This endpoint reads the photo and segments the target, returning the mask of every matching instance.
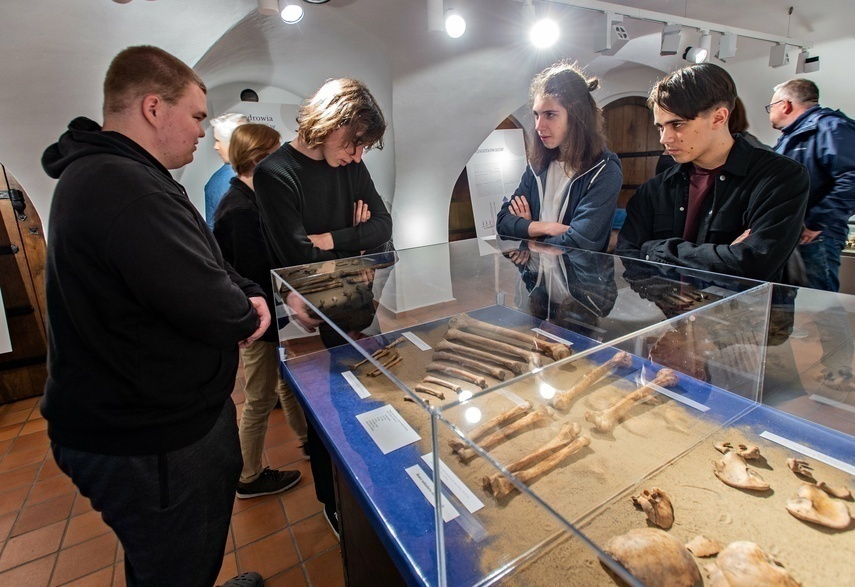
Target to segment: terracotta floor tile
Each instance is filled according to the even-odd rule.
[[[9,471],[16,468],[25,466],[43,461],[48,451],[47,447],[44,448],[29,450],[8,454],[4,457],[0,463],[0,472]]]
[[[23,509],[14,528],[12,535],[16,536],[68,518],[70,513],[75,494],[73,493],[67,493],[67,494]]]
[[[64,587],[102,587],[111,585],[114,569],[112,566],[110,566],[93,573],[67,583],[66,583]]]
[[[15,440],[13,437],[9,439],[0,441],[0,459],[3,459],[8,452]]]
[[[3,491],[14,489],[24,486],[29,486],[33,484],[39,471],[40,463],[36,463],[0,474],[0,488],[3,488]]]
[[[233,517],[239,513],[266,502],[276,500],[279,495],[270,495],[249,499],[239,499],[235,498],[235,502],[233,508]]]
[[[16,489],[0,493],[0,515],[6,514],[21,509],[26,498],[30,490],[30,486],[24,486]]]
[[[235,543],[233,529],[230,523],[230,525],[226,545],[225,552],[228,553],[235,551]]]
[[[55,552],[59,549],[62,536],[66,524],[64,520],[31,532],[9,539],[0,558],[0,572],[5,571]]]
[[[340,549],[337,547],[320,555],[304,564],[310,582],[313,585],[328,587],[336,587],[345,585]]]
[[[288,522],[292,525],[297,522],[305,519],[322,511],[324,506],[317,500],[314,484],[310,484],[303,487],[299,487],[291,490],[281,495],[280,500],[284,506]]]
[[[283,444],[264,450],[271,468],[289,468],[288,465],[306,458],[303,453],[301,448],[299,448],[297,439],[294,439]]]
[[[2,550],[2,544],[8,537],[10,533],[19,512],[12,512],[7,514],[0,516],[0,550]]]
[[[338,542],[323,514],[318,514],[292,526],[292,530],[301,559],[305,561],[335,546]]]
[[[298,564],[299,560],[295,546],[289,531],[286,529],[249,545],[237,551],[240,570],[256,571],[263,576],[271,576],[277,574]]]
[[[115,551],[117,539],[114,534],[110,533],[94,539],[60,551],[50,585],[61,585],[78,578],[83,577],[97,570],[113,565],[115,558]]]
[[[26,506],[30,506],[68,493],[73,493],[77,491],[70,478],[64,475],[49,478],[35,483],[30,494],[27,499]]]
[[[16,424],[0,426],[0,441],[7,440],[14,438],[18,435],[23,426],[23,423],[16,423]]]
[[[45,434],[35,433],[27,433],[22,429],[21,433],[16,438],[9,452],[14,453],[30,450],[43,449],[49,448],[50,442],[49,438]]]
[[[41,480],[58,475],[64,474],[54,460],[52,453],[49,453],[45,459],[41,470],[37,479]]]
[[[0,587],[40,587],[47,586],[57,556],[54,554],[29,563],[0,574]]]
[[[22,429],[21,433],[26,435],[33,434],[39,432],[45,431],[47,428],[47,421],[41,417],[36,419],[32,419],[25,423]]]
[[[224,582],[238,575],[236,554],[232,553],[228,553],[224,558],[222,567],[214,585],[220,585]]]
[[[267,587],[307,587],[308,585],[302,566],[297,566],[285,572],[271,577],[265,577],[264,586]]]
[[[71,513],[72,516],[76,516],[88,512],[93,511],[92,505],[90,500],[86,497],[77,493],[74,504]]]
[[[285,423],[274,426],[269,426],[265,438],[264,447],[268,449],[281,445],[290,441],[296,440],[296,435],[288,423]]]
[[[282,505],[279,500],[271,500],[236,514],[232,517],[232,527],[234,531],[235,543],[238,549],[246,545],[269,535],[287,526],[287,522]]]
[[[113,582],[113,587],[126,587],[126,584],[124,568],[124,563],[119,563],[114,567]]]
[[[6,413],[14,412],[24,410],[31,410],[39,401],[40,397],[33,397],[16,401],[5,405]]]
[[[277,427],[280,425],[285,424],[290,431],[290,426],[288,426],[284,415],[284,410],[281,409],[281,403],[279,407],[275,407],[270,413],[268,419],[268,423],[269,427]]]
[[[0,416],[0,428],[22,423],[26,422],[29,415],[29,412],[25,410],[16,411],[7,413]]]
[[[90,512],[71,518],[68,525],[62,545],[63,548],[68,548],[105,533],[111,532],[111,530],[102,520],[100,513],[91,510]]]

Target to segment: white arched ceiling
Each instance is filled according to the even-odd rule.
[[[427,31],[426,0],[334,0],[318,6],[303,4],[307,16],[295,27],[256,14],[256,0],[135,0],[123,6],[107,0],[42,3],[6,0],[1,3],[0,70],[0,158],[26,187],[45,221],[53,185],[39,167],[41,153],[76,115],[100,119],[101,85],[109,60],[125,46],[145,43],[161,46],[197,68],[212,89],[237,82],[279,89],[307,96],[328,77],[346,75],[364,78],[382,106],[390,126],[387,150],[369,155],[368,163],[384,198],[392,201],[399,247],[445,241],[451,187],[473,151],[503,118],[524,104],[532,75],[561,56],[577,60],[604,83],[596,98],[603,104],[624,93],[644,94],[659,74],[683,64],[678,57],[663,58],[658,55],[660,25],[625,19],[633,39],[612,58],[591,53],[594,13],[536,1],[535,6],[562,19],[563,39],[552,51],[538,53],[528,44],[519,2],[512,0],[456,0],[455,6],[467,16],[468,30],[460,40]],[[667,0],[625,0],[619,4],[792,37],[815,43],[814,52],[822,56],[822,71],[807,75],[820,85],[824,103],[855,114],[848,60],[855,48],[850,28],[855,9],[848,0],[772,0],[697,2]],[[771,93],[771,86],[794,76],[795,49],[790,67],[772,70],[766,66],[769,44],[740,38],[738,55],[727,64],[748,107],[752,131],[769,142],[775,139],[762,110]],[[785,14],[790,5],[796,7],[792,19]]]

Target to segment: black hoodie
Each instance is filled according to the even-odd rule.
[[[247,297],[263,295],[260,287],[241,277],[226,264],[207,225],[167,169],[135,142],[117,132],[104,132],[91,120],[77,117],[57,143],[46,149],[41,162],[49,176],[59,179],[51,206],[46,273],[46,289],[49,324],[48,379],[42,404],[50,438],[62,446],[104,454],[157,454],[190,445],[210,431],[233,388],[238,364],[237,343],[254,332],[258,317]]]

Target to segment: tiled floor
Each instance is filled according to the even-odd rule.
[[[38,410],[38,397],[0,406],[0,587],[41,587],[67,585],[94,587],[124,586],[123,555],[116,537],[56,465],[50,453],[45,421]],[[264,575],[266,587],[297,586],[336,586],[344,584],[339,545],[321,513],[322,507],[316,499],[308,460],[303,459],[295,436],[285,421],[281,410],[277,409],[271,414],[264,455],[271,466],[301,469],[303,476],[298,486],[281,495],[235,501],[229,538],[219,581],[224,581],[240,572],[254,570]],[[239,377],[233,397],[240,413],[243,400],[242,381]]]

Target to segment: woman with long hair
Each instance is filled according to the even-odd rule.
[[[597,78],[588,78],[571,62],[561,61],[544,70],[533,79],[530,89],[530,96],[535,124],[527,146],[528,165],[518,187],[509,201],[502,206],[497,218],[498,235],[527,239],[536,239],[549,244],[602,252],[607,248],[617,201],[623,178],[620,161],[617,156],[606,148],[603,114],[590,93],[600,86]]]

